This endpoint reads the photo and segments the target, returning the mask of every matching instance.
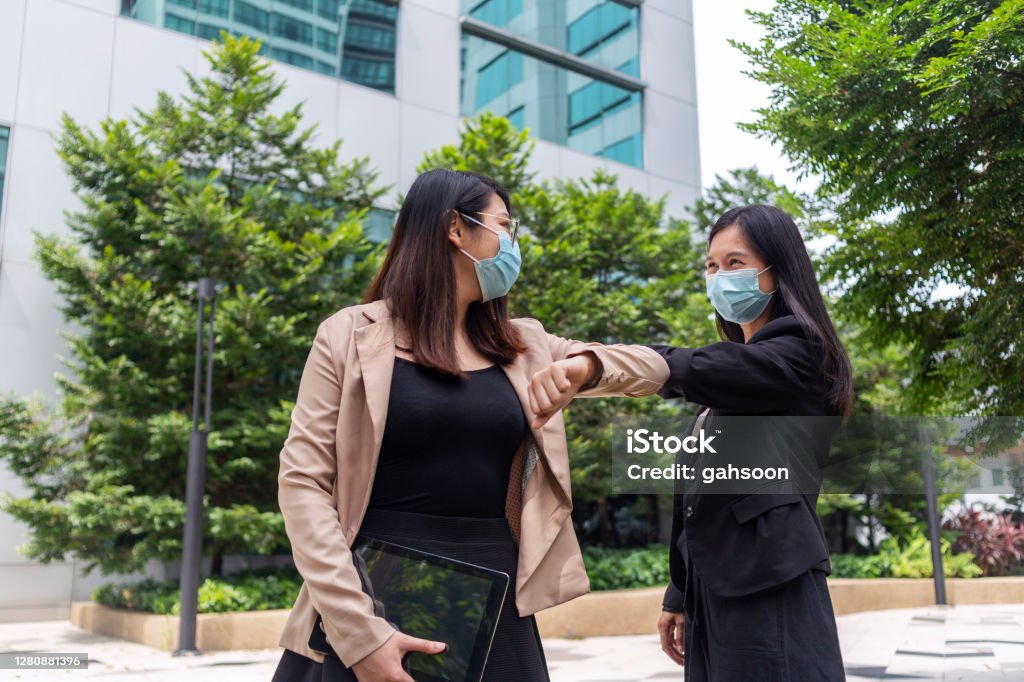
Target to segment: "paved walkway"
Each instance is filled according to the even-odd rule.
[[[969,682],[1024,681],[1024,604],[878,611],[839,617],[839,629],[849,682],[884,681],[930,682],[935,680]],[[61,681],[100,678],[119,681],[204,682],[257,682],[269,680],[279,657],[279,650],[217,652],[197,657],[178,658],[137,644],[84,632],[63,621],[0,624],[0,651],[88,652],[92,662],[87,670],[4,670],[0,679]],[[547,639],[544,643],[553,682],[626,682],[682,680],[682,671],[662,654],[654,636],[588,638],[583,640]]]

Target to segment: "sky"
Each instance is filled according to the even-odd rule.
[[[746,57],[727,42],[731,38],[747,43],[756,43],[762,32],[745,14],[746,8],[765,12],[774,6],[774,0],[693,0],[693,8],[702,184],[705,189],[713,184],[716,174],[725,175],[732,169],[757,165],[762,173],[773,175],[777,181],[793,189],[809,190],[813,188],[813,181],[798,182],[794,173],[788,170],[790,164],[780,151],[768,142],[737,129],[737,123],[756,120],[755,109],[767,105],[769,88],[741,73],[751,69]]]

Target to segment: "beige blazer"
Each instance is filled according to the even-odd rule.
[[[304,581],[279,641],[281,646],[321,662],[324,656],[306,646],[317,612],[321,613],[327,638],[346,666],[351,666],[384,644],[395,631],[385,620],[374,615],[370,598],[362,591],[349,549],[359,530],[371,492],[387,414],[396,344],[409,347],[406,335],[393,321],[386,303],[379,301],[340,309],[319,325],[302,375],[288,435],[280,454],[278,499],[296,565]],[[511,473],[510,494],[521,494],[521,518],[508,519],[520,544],[514,601],[522,617],[582,595],[591,589],[570,517],[572,507],[567,444],[563,420],[560,412],[524,440]],[[513,320],[528,350],[504,369],[530,421],[534,417],[528,406],[527,387],[532,375],[557,360],[591,350],[603,365],[598,382],[581,396],[641,396],[655,393],[669,377],[668,365],[656,351],[639,346],[588,344],[547,334],[536,319]]]

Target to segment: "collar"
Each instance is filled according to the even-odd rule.
[[[790,314],[773,319],[768,322],[759,329],[746,343],[749,344],[780,336],[797,336],[803,338],[808,337],[798,318],[794,315]]]

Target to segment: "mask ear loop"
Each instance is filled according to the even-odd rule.
[[[456,248],[475,263],[479,263],[480,261],[465,250],[460,247],[456,247]],[[453,208],[448,210],[449,212],[461,217],[464,219],[469,216],[465,216],[460,210]]]
[[[758,276],[759,275],[764,272],[773,267],[773,264],[769,264],[771,265],[765,267],[765,268],[758,272]],[[775,293],[780,289],[777,285],[776,289],[772,290],[771,292],[767,292],[767,295],[771,295]],[[760,291],[759,288],[758,286],[758,290]]]

